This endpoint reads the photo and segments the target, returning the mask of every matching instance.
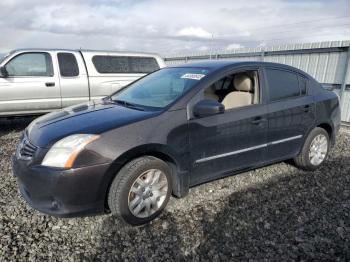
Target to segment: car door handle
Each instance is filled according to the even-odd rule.
[[[304,112],[306,113],[310,112],[311,106],[309,105],[305,105],[303,108]]]
[[[55,83],[53,82],[47,82],[44,84],[48,87],[52,87],[55,86]]]
[[[252,124],[257,125],[261,124],[262,123],[267,122],[267,119],[265,118],[260,117],[256,117],[255,119],[251,121]]]

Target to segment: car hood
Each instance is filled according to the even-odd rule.
[[[149,111],[143,111],[118,105],[104,100],[99,100],[77,105],[53,112],[38,118],[31,123],[27,128],[26,133],[31,143],[40,147],[47,148],[57,141],[69,135],[76,134],[100,134],[104,132],[158,115],[161,112]]]

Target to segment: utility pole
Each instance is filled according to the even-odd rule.
[[[347,49],[347,55],[344,70],[342,82],[340,92],[340,96],[341,106],[343,106],[345,102],[344,99],[345,94],[346,90],[347,80],[350,73],[349,71],[350,61],[350,46],[348,46]]]
[[[209,57],[211,61],[212,58],[213,46],[214,34],[211,35],[210,48],[210,56]]]

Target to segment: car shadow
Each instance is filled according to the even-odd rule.
[[[158,219],[147,225],[137,228],[121,226],[117,219],[110,217],[106,218],[101,235],[99,259],[128,259],[132,261],[157,261],[170,260],[181,261],[185,260],[196,261],[261,260],[346,260],[350,258],[350,157],[345,157],[329,159],[327,164],[323,166],[317,171],[309,172],[294,169],[289,173],[270,178],[266,183],[253,185],[241,191],[236,192],[223,199],[223,207],[213,214],[209,211],[217,209],[218,201],[208,201],[203,205],[197,206],[186,212],[180,209],[171,212],[167,211]],[[182,241],[199,234],[199,244],[194,241]],[[191,252],[185,254],[186,245],[190,245]],[[166,223],[169,227],[162,227]]]
[[[241,192],[233,193],[227,200],[224,209],[215,216],[214,223],[205,222],[203,226],[206,241],[203,241],[196,251],[195,256],[199,256],[203,260],[211,260],[216,254],[220,260],[232,259],[291,260],[330,260],[350,258],[350,197],[349,193],[350,183],[350,157],[343,157],[335,159],[330,159],[327,164],[317,171],[313,172],[305,172],[298,170],[292,173],[270,181],[266,184],[251,187]]]
[[[17,132],[22,132],[37,116],[29,116],[25,117],[7,118],[1,118],[0,116],[0,137],[6,135],[10,133]]]
[[[109,216],[105,218],[99,233],[101,237],[100,239],[98,252],[92,261],[149,261],[158,260],[169,261],[174,260],[183,261],[184,257],[181,253],[181,247],[182,243],[181,238],[178,234],[177,223],[170,212],[164,211],[158,219],[146,225],[135,227],[129,225],[117,218],[112,216]]]

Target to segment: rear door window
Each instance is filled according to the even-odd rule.
[[[10,77],[22,76],[25,77],[44,77],[53,76],[53,68],[52,59],[50,54],[37,52],[38,53],[25,53],[18,55],[8,62],[5,67]]]
[[[115,56],[105,56],[97,55],[92,58],[92,61],[97,71],[102,74],[128,73],[150,73],[155,71],[159,69],[159,66],[155,58],[151,57],[137,57]]]
[[[269,89],[270,102],[296,97],[300,95],[300,91],[298,77],[295,73],[288,71],[267,68],[266,73]]]
[[[58,56],[58,60],[60,71],[61,76],[66,77],[74,77],[79,75],[79,69],[77,61],[75,55],[71,53],[58,53],[57,58]]]

